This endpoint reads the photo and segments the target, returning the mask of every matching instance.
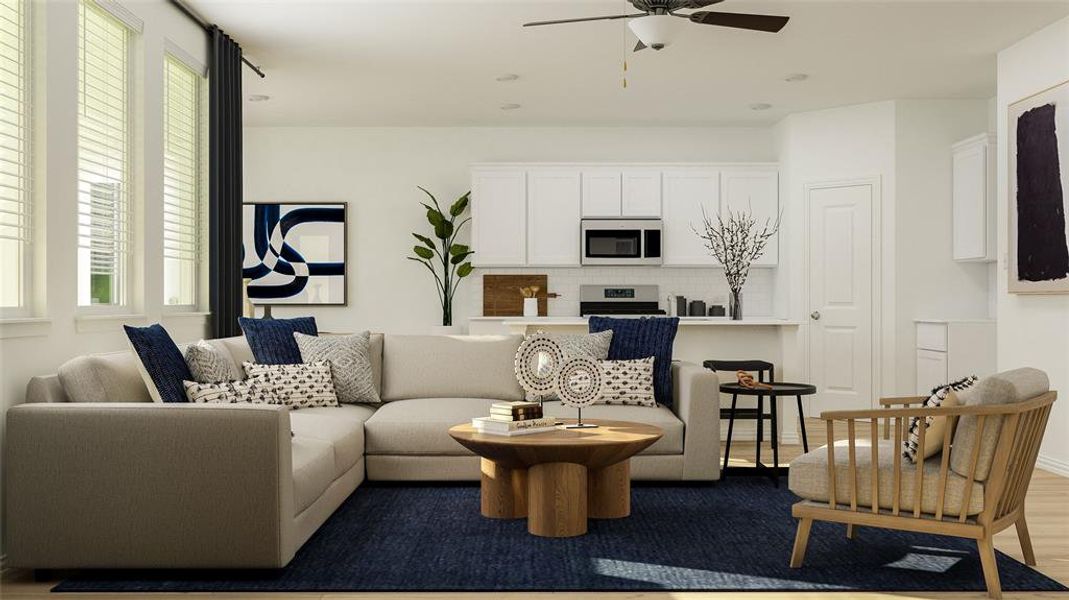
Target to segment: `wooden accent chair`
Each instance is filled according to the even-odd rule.
[[[799,457],[790,466],[789,489],[803,499],[792,507],[792,515],[799,520],[790,566],[801,568],[813,520],[847,524],[846,535],[852,538],[858,525],[976,539],[989,597],[1002,598],[992,536],[1015,524],[1027,565],[1036,565],[1024,513],[1024,502],[1049,414],[1056,397],[1044,372],[1027,368],[1001,373],[981,380],[973,387],[960,393],[961,406],[923,408],[924,397],[881,399],[882,409],[823,412],[820,418],[826,422],[829,444]],[[941,452],[917,465],[902,455],[902,442],[907,435],[910,417],[947,417]],[[846,421],[848,439],[833,442],[835,421]],[[856,439],[858,421],[867,421],[871,439]],[[925,447],[925,427],[920,427],[918,448]],[[880,418],[886,421],[882,442],[878,432]],[[894,440],[889,439],[892,421]]]

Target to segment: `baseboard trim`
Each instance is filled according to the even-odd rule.
[[[1063,477],[1069,477],[1069,462],[1059,460],[1040,454],[1037,460],[1037,466],[1047,471]]]

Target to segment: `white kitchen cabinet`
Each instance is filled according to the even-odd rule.
[[[527,247],[526,264],[530,266],[580,266],[581,185],[580,172],[574,169],[538,169],[527,171]]]
[[[632,218],[657,218],[662,216],[662,172],[658,169],[628,169],[622,173],[622,193],[621,216]]]
[[[759,231],[766,223],[774,224],[780,216],[778,171],[766,169],[726,169],[721,171],[720,180],[720,211],[726,218],[728,210],[736,213],[749,211],[756,220],[756,227]],[[763,255],[752,264],[756,266],[773,266],[778,264],[778,233],[769,240]]]
[[[916,394],[921,395],[930,394],[933,388],[972,375],[983,377],[995,373],[995,322],[991,320],[920,320],[915,323],[916,339]]]
[[[472,249],[476,252],[472,257],[472,265],[478,267],[505,266],[521,266],[526,264],[527,225],[526,220],[527,191],[525,170],[520,168],[479,168],[471,170]]]
[[[609,218],[620,217],[622,213],[622,192],[621,171],[617,169],[593,169],[582,171],[582,218]]]
[[[997,256],[996,207],[996,144],[994,136],[984,134],[956,143],[952,148],[952,186],[953,227],[952,238],[953,258],[958,261],[993,262]]]
[[[710,256],[701,238],[695,233],[694,229],[702,230],[703,209],[711,217],[715,217],[720,205],[720,184],[719,171],[705,168],[682,168],[663,170],[662,226],[663,230],[663,265],[668,266],[711,266],[717,264],[714,258]]]

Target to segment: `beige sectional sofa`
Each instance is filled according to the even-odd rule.
[[[478,480],[479,459],[447,436],[448,427],[488,413],[491,402],[523,398],[511,367],[520,336],[372,336],[372,363],[383,404],[290,410],[271,405],[152,404],[131,351],[79,357],[63,365],[57,374],[33,378],[27,389],[27,403],[8,410],[5,463],[7,566],[29,568],[281,568],[365,478],[372,480]],[[717,375],[692,364],[673,364],[674,407],[595,406],[584,411],[584,417],[639,421],[661,426],[665,437],[632,460],[632,476],[637,479],[676,480],[718,480],[719,400]],[[237,365],[253,357],[243,337],[211,341],[227,351]],[[551,402],[547,413],[567,417],[574,411]]]

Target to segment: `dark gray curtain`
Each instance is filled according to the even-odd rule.
[[[237,321],[242,313],[242,59],[241,47],[218,28],[213,25],[210,29],[209,89],[209,303],[212,314],[211,337],[228,337],[242,334]]]

